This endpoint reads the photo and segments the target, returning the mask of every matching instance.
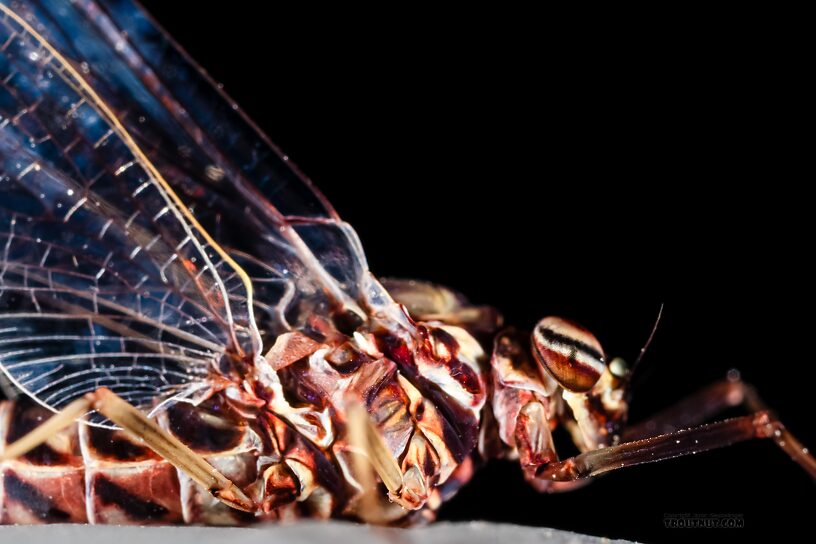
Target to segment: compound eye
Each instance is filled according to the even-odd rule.
[[[585,392],[590,390],[600,378],[605,370],[604,355],[600,344],[593,334],[579,325],[559,317],[547,317],[538,322],[534,330],[532,340],[534,356],[540,365],[565,389],[575,392]]]

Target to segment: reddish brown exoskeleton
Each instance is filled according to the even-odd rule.
[[[630,372],[619,359],[608,363],[594,335],[563,318],[544,318],[531,334],[501,329],[495,310],[473,306],[451,290],[423,282],[375,279],[368,271],[358,239],[323,197],[145,14],[128,0],[98,4],[90,0],[67,3],[0,0],[0,365],[15,400],[0,405],[0,523],[80,522],[237,524],[261,520],[334,517],[397,525],[426,520],[490,457],[517,457],[530,484],[543,491],[564,491],[601,472],[758,438],[771,438],[815,477],[815,461],[764,407],[753,389],[732,378],[639,425],[626,426]],[[560,460],[550,432],[564,425],[582,453]],[[723,408],[743,403],[752,415],[694,428]]]

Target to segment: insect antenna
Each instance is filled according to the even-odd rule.
[[[643,359],[655,336],[662,318],[664,308],[665,304],[661,302],[657,316],[651,331],[645,343],[641,349],[631,368],[628,370],[624,379],[625,381],[624,386],[627,391],[627,397],[631,397],[632,388],[632,378],[634,375],[636,370]],[[627,398],[628,403],[629,398]]]

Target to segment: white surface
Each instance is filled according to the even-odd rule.
[[[594,544],[605,542],[620,542],[558,530],[481,522],[459,523],[438,523],[427,527],[408,529],[390,529],[336,522],[316,523],[303,522],[289,525],[268,525],[245,528],[185,527],[156,527],[61,525],[33,526],[0,526],[0,544],[231,544],[300,544],[322,542],[360,544],[440,544],[444,543],[487,544],[525,544],[529,543]]]

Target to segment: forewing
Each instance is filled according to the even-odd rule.
[[[0,366],[15,384],[55,410],[85,392],[106,385],[138,406],[148,407],[160,400],[206,386],[208,372],[225,357],[252,357],[261,346],[252,308],[252,285],[246,273],[206,232],[110,107],[89,83],[82,65],[71,62],[37,30],[43,27],[27,8],[22,17],[3,4],[0,25],[0,285]]]
[[[113,108],[141,148],[193,210],[199,223],[223,246],[252,256],[294,287],[295,299],[287,302],[302,315],[327,312],[329,306],[354,307],[367,287],[367,266],[355,232],[341,220],[320,193],[211,80],[140,7],[128,0],[99,3],[85,0],[68,3],[47,1],[27,2],[26,7],[43,25],[43,29],[70,57],[86,62],[95,89]],[[257,52],[259,84],[269,85],[273,77],[265,52]],[[284,310],[275,298],[280,292],[262,300]],[[217,29],[211,33],[217,39]]]

